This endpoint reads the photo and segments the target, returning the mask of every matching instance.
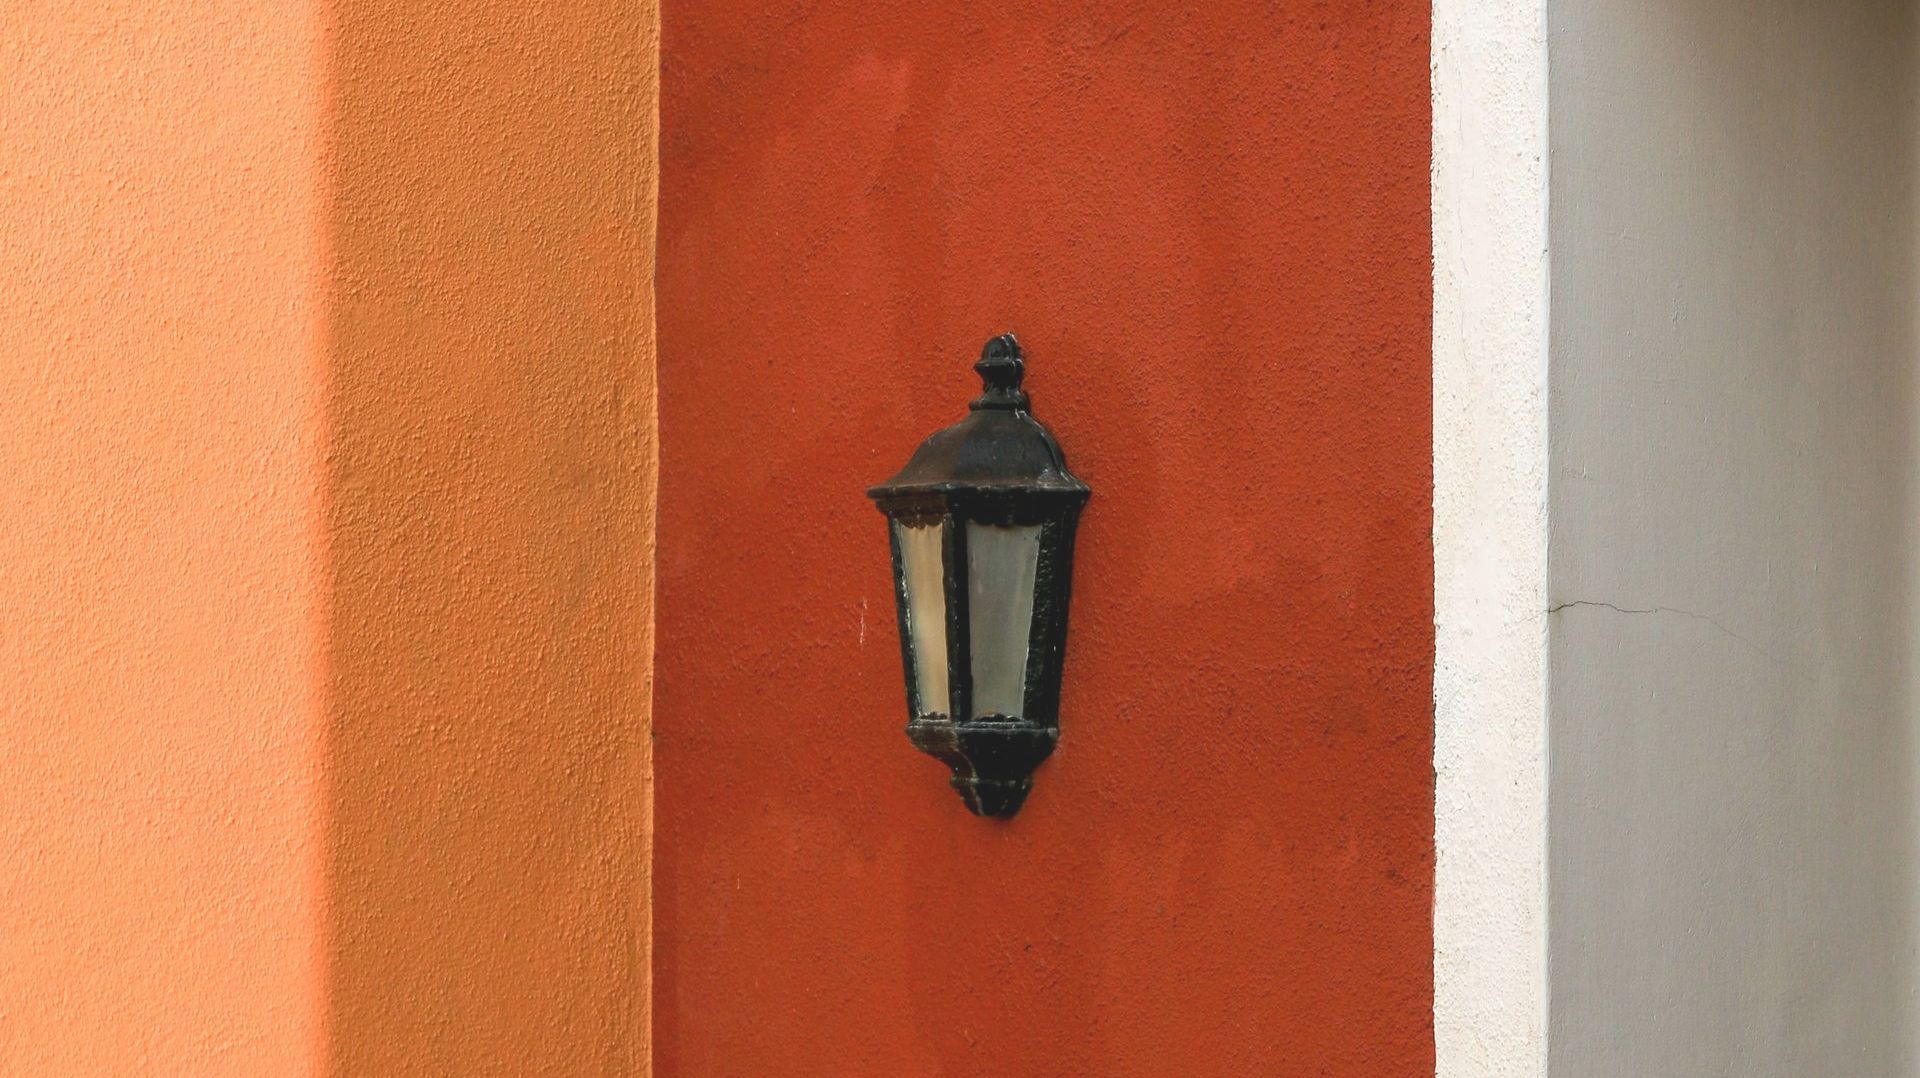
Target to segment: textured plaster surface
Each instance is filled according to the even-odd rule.
[[[333,13],[334,59],[330,453],[328,954],[335,1070],[355,1074],[629,1074],[646,1066],[647,678],[650,642],[652,445],[651,293],[653,10],[646,0],[579,0],[558,4],[339,0]]]
[[[1546,897],[1547,451],[1547,151],[1545,10],[1542,0],[1440,0],[1434,6],[1432,199],[1434,230],[1433,441],[1436,644],[1435,737],[1437,879],[1433,917],[1437,1062],[1440,1078],[1534,1078],[1546,1069],[1547,979]]]
[[[1425,3],[981,4],[832,2],[673,4],[665,11],[660,306],[662,468],[657,725],[656,1053],[663,1073],[686,1075],[1420,1076],[1432,1074],[1432,631],[1428,7]],[[1096,493],[1082,524],[1059,748],[1020,816],[1003,825],[966,816],[939,766],[908,745],[884,524],[862,491],[894,470],[925,434],[963,413],[981,340],[1006,328],[1022,335],[1036,404]]]
[[[320,515],[322,422],[321,28],[311,12],[223,2],[177,6],[101,0],[0,7],[0,492],[0,966],[0,1074],[300,1074],[318,1063],[324,1036],[321,860],[325,728]]]
[[[11,1074],[576,1074],[643,1072],[647,1065],[647,711],[651,576],[651,262],[654,11],[646,2],[241,4],[28,3],[0,10],[0,487],[0,837],[0,1072]]]
[[[1784,0],[1556,0],[1552,7],[1553,135],[1552,1072],[1555,1078],[1732,1074],[1757,1077],[1913,1074],[1902,1031],[1912,1026],[1912,700],[1909,686],[1915,275],[1916,8],[1912,3],[1842,0],[1811,6]]]

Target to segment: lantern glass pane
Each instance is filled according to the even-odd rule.
[[[945,714],[950,710],[943,528],[939,522],[921,525],[895,524],[907,601],[908,624],[919,708],[923,714]]]
[[[1032,626],[1041,526],[999,526],[971,523],[967,524],[968,600],[971,658],[973,716],[1021,717],[1025,709],[1026,670]]]

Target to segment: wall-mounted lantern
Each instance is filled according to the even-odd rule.
[[[966,418],[926,439],[899,474],[868,492],[889,521],[909,716],[907,734],[915,746],[950,766],[953,786],[976,815],[1006,817],[1018,812],[1031,786],[1031,772],[1055,749],[1076,523],[1091,490],[1069,472],[1057,440],[1028,411],[1022,354],[1012,334],[988,341],[976,366],[985,387]]]

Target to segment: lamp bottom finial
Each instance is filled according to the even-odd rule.
[[[907,735],[916,747],[947,764],[952,773],[951,783],[971,812],[981,817],[1009,818],[1020,810],[1032,785],[1030,774],[1054,751],[1059,735],[1057,727],[1042,726],[1026,720],[997,715],[956,722],[946,715],[934,714],[915,719],[907,725]]]

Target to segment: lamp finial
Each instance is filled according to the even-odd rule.
[[[983,393],[970,405],[973,410],[992,409],[1025,410],[1030,400],[1021,387],[1024,374],[1023,354],[1013,333],[1003,333],[987,341],[974,368],[982,377]]]

